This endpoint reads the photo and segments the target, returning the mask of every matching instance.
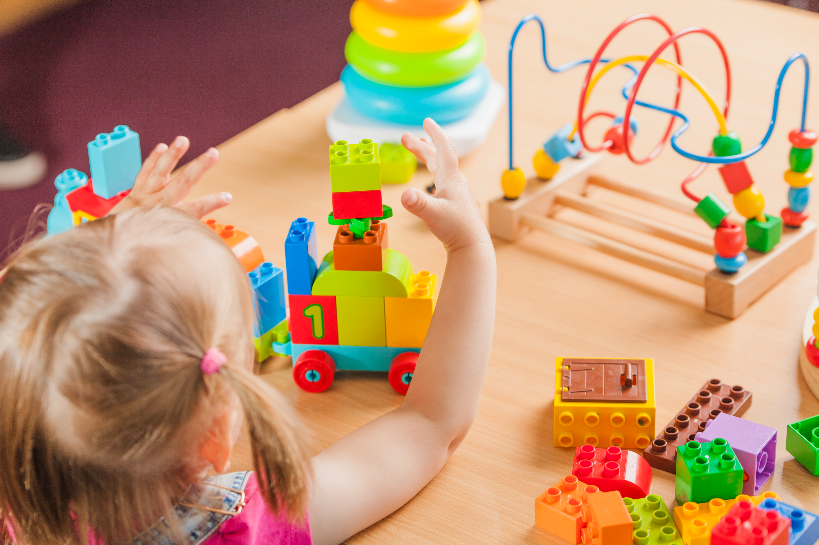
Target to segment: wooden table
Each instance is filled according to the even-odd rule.
[[[702,289],[626,263],[544,233],[533,233],[516,244],[496,243],[499,277],[495,339],[479,415],[468,437],[436,479],[398,512],[351,539],[349,543],[563,543],[534,524],[533,499],[570,472],[573,450],[552,447],[554,363],[557,356],[646,357],[655,358],[658,431],[712,376],[754,391],[753,405],[744,418],[777,428],[779,435],[775,475],[765,489],[777,491],[788,503],[819,510],[819,482],[785,451],[786,425],[819,413],[819,402],[811,395],[797,369],[803,318],[817,286],[817,259],[797,270],[733,322],[704,312]],[[505,83],[506,51],[512,29],[525,13],[537,12],[546,20],[551,63],[591,56],[607,33],[628,16],[649,10],[665,18],[675,29],[702,24],[722,38],[732,60],[734,95],[729,123],[748,147],[758,142],[767,128],[776,75],[789,55],[800,50],[819,62],[819,15],[759,2],[726,0],[585,2],[541,2],[534,0],[492,0],[485,3],[483,29],[488,45],[487,62],[497,80]],[[330,250],[334,229],[323,220],[331,208],[324,117],[341,96],[341,87],[334,85],[293,108],[276,114],[220,146],[222,158],[196,192],[232,191],[236,202],[214,217],[251,233],[260,243],[268,260],[284,265],[283,241],[291,220],[302,215],[316,221],[321,254]],[[340,376],[325,394],[305,394],[293,384],[288,360],[267,363],[264,376],[297,407],[317,451],[401,403],[382,375]],[[541,64],[536,28],[524,30],[516,56],[517,163],[532,175],[531,154],[559,126],[572,120],[583,72],[549,75]],[[773,214],[786,203],[787,133],[798,124],[802,71],[798,66],[787,78],[779,123],[768,147],[748,162]],[[405,186],[384,186],[384,202],[394,206],[390,243],[409,257],[416,270],[443,271],[446,254],[422,223],[403,210],[398,199]],[[506,116],[500,116],[484,147],[460,163],[482,205],[500,195],[499,179],[506,163]],[[678,193],[678,184],[694,166],[668,150],[652,163],[638,168],[620,156],[606,156],[601,170],[606,176]],[[719,97],[724,91],[724,79],[714,45],[697,36],[682,41],[683,62]],[[695,122],[682,145],[700,152],[707,150],[717,126],[702,100],[687,86],[682,108]],[[610,48],[611,57],[650,53],[663,38],[660,29],[645,23],[624,33]],[[667,122],[662,116],[636,110],[642,125],[636,153],[647,154]],[[622,111],[625,103],[617,93],[626,76],[613,73],[596,94],[593,103]],[[670,105],[672,77],[655,69],[643,96]],[[691,218],[662,216],[649,204],[636,204],[634,209],[648,216],[689,225],[707,235],[710,229]],[[711,190],[730,202],[713,167],[692,187],[701,194]],[[674,477],[660,471],[654,473],[653,490],[673,505]],[[809,126],[819,127],[817,82],[813,82]],[[247,450],[239,445],[233,467],[248,467]],[[431,178],[422,170],[409,183],[424,188]],[[692,264],[706,269],[713,266],[707,258],[691,255]],[[582,217],[565,212],[566,222]]]

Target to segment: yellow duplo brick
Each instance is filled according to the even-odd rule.
[[[385,301],[384,297],[361,297],[339,296],[336,299],[338,325],[339,345],[354,346],[386,346]]]
[[[711,545],[711,532],[714,526],[723,519],[738,500],[748,501],[758,506],[766,498],[779,499],[779,495],[771,490],[760,495],[751,497],[744,495],[740,495],[733,499],[726,500],[715,498],[706,503],[698,503],[689,502],[674,508],[674,521],[685,545]]]
[[[395,347],[418,348],[422,347],[434,310],[434,294],[437,278],[428,271],[423,271],[412,275],[407,285],[408,297],[404,298],[392,297],[385,298],[385,305],[387,346]]]
[[[99,219],[93,216],[82,211],[73,211],[73,219],[74,225],[80,225],[84,220],[88,221],[92,221]]]

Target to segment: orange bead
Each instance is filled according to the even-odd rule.
[[[416,17],[442,15],[456,11],[465,4],[467,0],[365,0],[375,8],[394,15]]]

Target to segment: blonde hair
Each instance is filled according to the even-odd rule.
[[[226,245],[202,223],[174,208],[136,209],[79,226],[66,233],[28,245],[13,260],[0,285],[0,525],[9,523],[19,543],[41,544],[86,542],[89,528],[107,544],[131,538],[168,511],[189,486],[199,481],[207,465],[198,450],[215,417],[237,399],[241,403],[250,437],[254,464],[265,500],[273,511],[298,520],[306,508],[307,458],[294,416],[272,388],[253,374],[253,301],[246,275]],[[229,360],[215,375],[203,375],[199,365],[207,348],[216,346]]]

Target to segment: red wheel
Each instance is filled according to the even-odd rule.
[[[388,377],[389,383],[396,392],[402,395],[406,395],[414,373],[419,354],[414,352],[406,352],[398,355],[392,360]]]
[[[325,391],[330,387],[333,381],[336,369],[335,362],[329,354],[319,350],[307,350],[299,355],[294,366],[293,375],[294,380],[299,387],[307,392],[316,393]]]

